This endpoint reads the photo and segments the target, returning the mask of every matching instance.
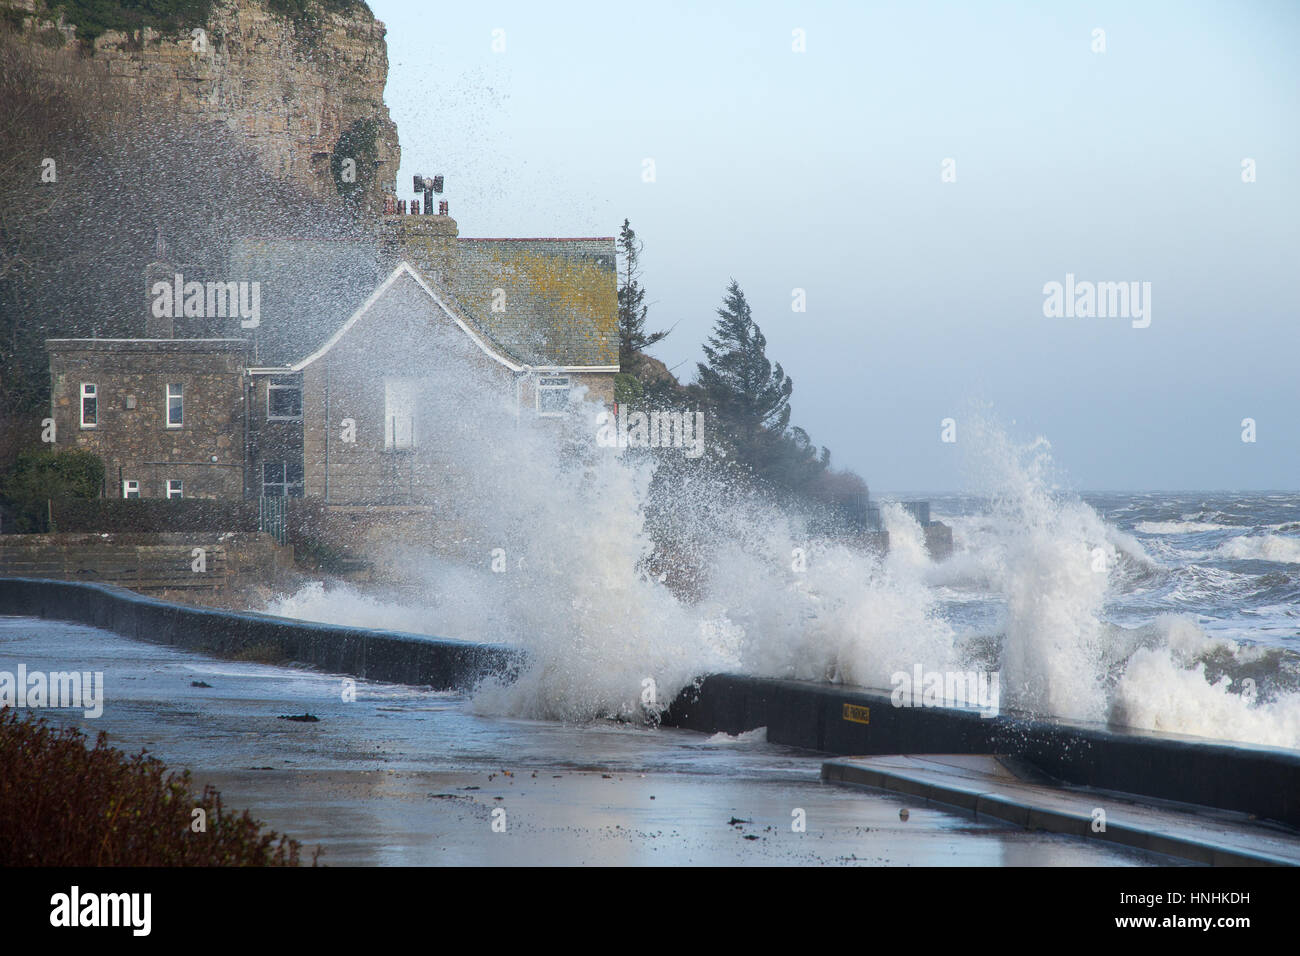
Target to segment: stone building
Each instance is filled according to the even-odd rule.
[[[74,446],[97,454],[105,464],[106,497],[242,497],[246,492],[244,372],[247,362],[247,343],[239,339],[149,339],[124,340],[104,339],[47,339],[52,381],[52,414],[56,428],[56,447]]]
[[[386,214],[376,242],[258,237],[239,240],[215,280],[200,282],[162,261],[146,268],[149,313],[139,339],[47,340],[58,447],[85,447],[105,460],[107,497],[312,497],[332,506],[433,505],[446,500],[447,463],[438,461],[440,430],[457,427],[457,405],[470,389],[500,396],[521,416],[555,416],[578,387],[610,403],[619,366],[614,239],[462,239],[449,215]],[[247,305],[251,286],[257,314],[236,308],[241,292]]]

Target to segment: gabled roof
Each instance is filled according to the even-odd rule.
[[[330,338],[311,354],[291,366],[292,371],[301,371],[328,352],[404,277],[415,283],[449,319],[461,329],[484,354],[513,372],[523,371],[524,366],[488,340],[471,326],[459,312],[444,291],[439,290],[406,261],[402,261],[366,300],[337,330]]]

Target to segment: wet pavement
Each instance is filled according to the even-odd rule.
[[[197,784],[214,783],[228,807],[239,808],[303,843],[305,858],[316,845],[323,848],[321,862],[333,865],[1024,865],[1178,865],[1171,857],[1038,832],[926,805],[910,798],[821,782],[822,755],[765,743],[761,730],[738,738],[604,722],[577,726],[476,714],[465,696],[349,679],[294,667],[224,661],[61,622],[0,616],[0,670],[103,671],[106,695],[102,717],[87,720],[79,710],[43,710],[45,716],[93,734],[104,731],[113,745],[130,752],[146,749],[175,769],[190,768]],[[319,718],[312,723],[280,719],[305,714]]]

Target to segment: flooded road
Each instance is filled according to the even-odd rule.
[[[1175,860],[987,822],[894,796],[821,782],[821,755],[765,743],[761,730],[737,738],[603,722],[579,726],[478,715],[467,697],[349,679],[288,666],[232,662],[123,638],[106,631],[51,621],[1,617],[0,669],[103,671],[105,700],[102,717],[87,720],[79,710],[44,710],[52,721],[108,734],[112,745],[130,752],[146,749],[174,769],[189,768],[196,783],[217,785],[227,806],[240,809],[303,842],[305,859],[317,845],[323,848],[321,862],[334,865],[1053,865],[1170,865]],[[306,714],[317,721],[282,719]]]

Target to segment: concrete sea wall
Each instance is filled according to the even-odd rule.
[[[664,719],[667,724],[700,731],[737,733],[765,725],[769,742],[843,755],[924,754],[994,754],[1012,756],[1058,782],[1240,812],[1300,828],[1300,751],[1243,744],[1219,743],[1202,739],[1012,716],[983,717],[975,710],[894,707],[888,693],[850,687],[730,675],[712,675],[677,698]]]
[[[329,672],[379,681],[431,687],[437,690],[466,690],[491,674],[511,680],[519,671],[523,655],[508,647],[416,635],[298,621],[251,613],[222,611],[171,604],[108,585],[18,578],[0,578],[0,613],[76,622],[148,642],[170,645],[225,657],[247,653],[310,664]]]

